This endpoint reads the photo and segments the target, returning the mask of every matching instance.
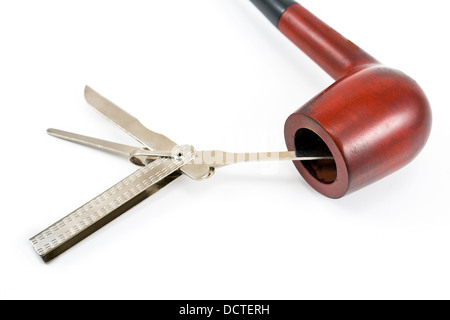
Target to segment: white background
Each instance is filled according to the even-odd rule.
[[[135,142],[91,109],[83,99],[83,87],[87,84],[137,117],[150,129],[163,133],[180,144],[193,144],[198,150],[218,149],[230,151],[284,151],[283,123],[290,114],[332,83],[331,79],[275,29],[247,0],[97,1],[0,1],[0,93],[2,154],[1,165],[0,299],[383,299],[450,298],[450,218],[448,204],[450,174],[449,163],[449,30],[449,1],[363,1],[303,0],[303,5],[385,64],[402,70],[418,81],[428,95],[433,108],[434,128],[428,145],[414,162],[388,178],[337,201],[325,198],[306,185],[291,163],[241,165],[220,169],[210,181],[195,182],[183,177],[48,264],[41,262],[28,239],[137,169],[124,159],[49,137],[44,130],[54,127],[123,143]]]

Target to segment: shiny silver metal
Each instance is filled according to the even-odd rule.
[[[134,152],[138,149],[145,151],[146,149],[126,145],[108,141],[95,138],[78,134],[56,129],[51,128],[46,131],[49,135],[65,140],[91,147],[122,156],[129,157],[130,154]]]
[[[177,144],[165,136],[149,129],[142,125],[140,121],[98,93],[88,86],[86,86],[84,93],[86,101],[109,120],[115,124],[125,132],[144,145],[150,150],[157,150],[172,151],[178,147]],[[214,169],[201,164],[199,165],[188,165],[181,169],[184,174],[195,180],[202,180],[210,177],[214,173]]]
[[[144,166],[151,161],[160,158],[172,158],[172,152],[162,151],[156,151],[158,150],[151,151],[146,148],[142,148],[121,144],[100,139],[78,134],[56,129],[48,129],[47,133],[52,136],[65,140],[90,147],[125,157],[138,166]],[[146,153],[146,158],[135,157],[133,155],[138,152]]]
[[[97,230],[131,208],[147,198],[181,175],[176,172],[183,166],[191,161],[195,156],[195,151],[189,146],[182,147],[183,157],[178,160],[171,158],[161,158],[154,161],[150,164],[138,170],[117,184],[76,210],[30,239],[35,249],[44,261],[48,262]]]
[[[299,156],[294,152],[269,152],[247,153],[234,153],[216,150],[210,151],[197,151],[195,157],[190,163],[198,165],[200,164],[207,165],[216,169],[225,166],[236,164],[249,162],[272,161],[310,161],[317,160],[332,159],[332,157],[325,155],[311,155]],[[151,151],[141,150],[136,150],[131,155],[130,160],[134,163],[146,163],[146,159],[152,161],[156,155]]]
[[[211,177],[215,169],[228,165],[243,162],[277,160],[298,160],[305,161],[331,158],[329,154],[297,154],[293,152],[253,153],[232,153],[214,150],[197,152],[192,146],[184,146],[180,147],[167,137],[146,128],[135,118],[87,86],[85,92],[86,100],[103,115],[146,147],[135,147],[90,137],[55,129],[48,129],[49,134],[56,137],[116,154],[127,158],[133,163],[143,167],[111,188],[30,239],[35,249],[45,262],[48,262],[117,217],[181,176],[182,173],[196,180],[201,180]]]
[[[224,166],[241,163],[249,162],[272,161],[307,161],[329,159],[330,157],[326,155],[299,156],[294,152],[269,152],[247,153],[234,153],[214,150],[212,151],[201,151],[196,153],[196,158],[191,162],[205,164],[215,168],[219,168]]]
[[[286,152],[270,152],[248,153],[234,153],[215,150],[210,151],[197,151],[194,158],[190,163],[197,165],[206,165],[210,167],[219,168],[224,166],[246,162],[273,161],[307,161],[328,159],[332,159],[331,156],[320,154],[310,154],[298,155],[294,152],[284,151]],[[48,133],[53,136],[66,140],[98,149],[123,156],[127,157],[133,163],[137,165],[143,166],[156,159],[161,158],[177,158],[175,152],[150,150],[117,143],[69,132],[55,129],[48,129]]]

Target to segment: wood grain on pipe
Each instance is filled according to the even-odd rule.
[[[285,127],[285,139],[289,151],[307,149],[329,149],[335,159],[295,163],[298,170],[308,183],[319,192],[331,198],[339,198],[370,184],[402,168],[417,156],[424,146],[430,134],[432,118],[429,103],[423,91],[414,80],[401,72],[384,66],[366,52],[331,28],[295,1],[287,0],[251,0],[277,27],[280,31],[337,81],[304,105],[287,119]]]

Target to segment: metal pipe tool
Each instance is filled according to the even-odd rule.
[[[132,174],[109,189],[30,239],[35,249],[45,262],[48,262],[97,230],[123,213],[163,188],[183,174],[195,180],[203,180],[212,177],[216,169],[228,165],[245,162],[290,160],[295,161],[309,161],[321,159],[331,159],[331,154],[311,153],[299,154],[295,152],[237,153],[233,153],[214,150],[210,151],[196,151],[192,146],[186,145],[180,146],[165,136],[150,130],[145,127],[135,118],[87,86],[84,91],[87,102],[107,118],[143,145],[142,147],[134,147],[55,129],[48,129],[49,134],[59,138],[123,156],[136,165],[142,167]]]
[[[366,52],[337,32],[293,0],[249,0],[275,27],[312,59],[336,81],[287,118],[284,134],[288,151],[264,153],[232,153],[220,151],[196,151],[191,145],[180,146],[165,136],[147,129],[136,119],[88,87],[85,90],[86,101],[102,114],[142,144],[142,147],[134,147],[53,129],[48,130],[50,135],[125,156],[134,164],[143,167],[100,195],[30,239],[33,246],[44,261],[49,261],[115,218],[184,174],[195,180],[211,178],[216,168],[241,162],[276,160],[291,160],[304,178],[315,190],[328,197],[337,199],[377,181],[402,168],[415,158],[425,146],[430,134],[432,122],[431,110],[425,94],[415,81],[400,71],[386,67]]]

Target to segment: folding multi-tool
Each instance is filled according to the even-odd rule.
[[[317,191],[330,198],[340,198],[385,177],[406,165],[416,157],[427,142],[431,128],[431,110],[426,96],[415,81],[403,73],[385,66],[320,20],[295,1],[289,0],[250,0],[254,5],[289,39],[309,56],[331,76],[337,81],[304,105],[288,118],[285,125],[285,138],[288,151],[265,153],[232,153],[220,151],[197,151],[190,145],[180,146],[165,136],[147,129],[136,119],[88,87],[84,91],[89,104],[143,145],[142,147],[134,147],[53,129],[48,130],[50,135],[125,156],[134,164],[142,167],[134,173],[32,238],[31,242],[44,261],[49,261],[135,205],[139,203],[184,174],[197,181],[210,178],[216,168],[241,162],[272,160],[291,160],[305,180]]]

